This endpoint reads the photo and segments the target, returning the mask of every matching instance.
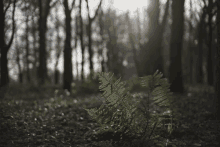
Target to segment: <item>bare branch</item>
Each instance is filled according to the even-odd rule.
[[[90,19],[90,17],[89,7],[88,0],[85,0],[87,4],[88,15]]]
[[[60,0],[56,0],[55,2],[50,5],[50,8],[53,8],[55,5],[56,7],[56,5],[59,1]]]
[[[70,11],[74,10],[72,9],[76,7],[74,7],[75,5],[75,1],[77,0],[73,0],[72,2],[72,6],[70,10]]]
[[[95,14],[93,18],[91,18],[91,21],[93,21],[96,17],[98,14],[98,10],[100,9],[102,2],[102,0],[100,0],[100,2],[97,9],[96,10]],[[89,0],[85,0],[87,1]]]
[[[203,2],[205,6],[203,7],[207,7],[206,0],[203,0]]]
[[[4,15],[5,15],[7,11],[11,4],[11,0],[9,0],[9,4],[8,5],[4,11]]]

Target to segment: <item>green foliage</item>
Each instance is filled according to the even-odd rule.
[[[169,103],[171,99],[171,94],[172,94],[169,90],[169,85],[166,79],[161,79],[162,74],[157,71],[152,75],[146,76],[135,80],[133,79],[128,82],[120,82],[120,79],[116,80],[113,78],[113,74],[107,73],[99,73],[99,79],[101,84],[98,88],[103,91],[102,96],[105,100],[102,105],[98,108],[89,109],[85,109],[93,119],[97,121],[100,126],[100,131],[97,133],[112,132],[112,130],[115,134],[119,134],[122,139],[126,136],[133,136],[138,136],[142,140],[149,140],[153,133],[156,127],[162,122],[163,118],[158,111],[154,111],[151,109],[152,105],[163,109],[164,110],[169,110]],[[146,99],[138,99],[133,97],[128,91],[132,89],[133,84],[136,84],[137,81],[146,89],[147,97]],[[169,131],[172,132],[172,127],[169,126]],[[126,88],[125,85],[129,85]]]

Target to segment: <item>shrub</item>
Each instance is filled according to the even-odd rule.
[[[141,86],[145,88],[147,95],[147,99],[142,99],[144,100],[134,98],[128,91],[132,89],[132,84],[128,82],[120,82],[120,78],[117,81],[113,78],[113,74],[107,73],[99,73],[99,80],[101,84],[98,88],[103,91],[102,95],[105,99],[100,107],[91,109],[85,109],[94,120],[97,121],[100,126],[98,133],[100,140],[108,140],[117,138],[116,142],[119,137],[122,140],[130,140],[139,139],[142,143],[147,141],[150,142],[152,136],[155,136],[154,131],[159,124],[163,123],[163,116],[159,115],[161,111],[154,111],[150,109],[152,105],[156,106],[165,110],[170,110],[169,104],[171,99],[171,94],[172,94],[169,90],[169,85],[166,79],[161,79],[162,74],[156,71],[154,75],[145,76],[138,79],[133,82],[138,82]],[[172,131],[172,124],[168,127],[170,132]],[[131,85],[126,87],[124,85]],[[108,135],[107,139],[104,137]]]

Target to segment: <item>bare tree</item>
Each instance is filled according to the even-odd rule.
[[[167,0],[165,10],[162,21],[163,22],[159,23],[159,16],[160,12],[159,7],[159,0],[154,0],[152,4],[149,7],[147,11],[149,18],[150,16],[149,25],[149,30],[146,36],[148,38],[148,42],[141,44],[138,45],[140,49],[139,54],[140,54],[139,61],[137,57],[134,58],[137,69],[138,75],[141,76],[149,74],[153,74],[157,69],[162,72],[164,72],[163,65],[163,57],[162,46],[163,36],[168,16],[169,4],[169,0]],[[137,54],[135,48],[134,51],[134,57]]]
[[[123,37],[125,33],[125,29],[126,23],[125,18],[126,14],[122,14],[118,16],[117,17],[116,11],[109,8],[108,12],[105,15],[105,30],[106,34],[104,35],[108,36],[106,44],[107,52],[107,59],[108,57],[107,63],[108,71],[112,72],[114,73],[116,77],[122,77],[123,72],[123,59],[124,61],[126,51],[125,46],[122,42]]]
[[[89,7],[88,0],[85,0],[87,4],[88,18],[87,30],[88,40],[88,45],[89,55],[89,59],[90,67],[89,65],[90,73],[90,78],[94,77],[92,76],[94,71],[92,59],[93,57],[92,42],[92,24],[98,14],[98,10],[100,9],[102,2],[102,0],[100,0],[100,2],[97,9],[96,8],[95,14],[92,18],[90,15],[90,13],[89,9],[90,11]]]
[[[101,38],[101,42],[100,43],[101,47],[99,48],[99,52],[98,52],[100,57],[102,58],[100,60],[101,64],[101,71],[104,72],[105,72],[106,69],[104,67],[105,61],[104,63],[103,49],[104,49],[103,46],[105,38],[104,37],[104,22],[103,18],[104,14],[103,16],[103,11],[104,10],[100,9],[99,21],[98,22],[100,30],[100,33],[99,31]]]
[[[18,67],[18,72],[19,82],[22,83],[23,83],[23,75],[20,62],[20,53],[21,55],[20,50],[20,45],[19,47],[17,32],[15,34],[15,44],[16,48],[15,46],[16,50],[16,60]]]
[[[193,42],[192,36],[193,27],[192,29],[192,23],[193,22],[189,21],[189,37],[190,35],[188,42],[189,40],[189,56],[190,60],[189,61],[190,73],[189,77],[190,75],[190,82],[192,85],[193,81],[193,55],[192,40]],[[190,20],[194,19],[193,18],[192,9],[192,0],[190,0]]]
[[[47,68],[46,47],[46,40],[47,22],[47,18],[51,7],[55,6],[56,5],[58,1],[53,2],[55,3],[50,4],[51,0],[38,0],[39,8],[39,16],[40,14],[39,21],[39,33],[40,41],[39,39],[40,44],[39,49],[39,59],[40,61],[38,73],[39,80],[39,84],[41,85],[45,83],[45,79],[48,78],[47,72]]]
[[[55,27],[57,35],[56,37],[57,39],[57,47],[56,54],[55,65],[54,69],[55,69],[54,79],[55,77],[54,81],[55,79],[55,84],[58,84],[59,82],[59,70],[57,68],[59,62],[60,54],[61,56],[61,51],[62,51],[60,43],[61,43],[61,38],[59,32],[60,20],[59,20],[57,12],[58,12],[58,7],[56,7],[56,11],[55,16],[56,20]]]
[[[71,17],[71,13],[73,9],[75,4],[75,0],[72,1],[72,6],[70,9],[68,5],[68,0],[64,0],[63,2],[65,10],[65,17],[66,15],[65,21],[65,25],[66,25],[65,29],[66,35],[64,51],[64,67],[63,84],[63,89],[67,89],[70,93],[71,91],[71,85],[73,76],[72,75],[72,56],[71,39],[71,31],[72,33],[71,22],[72,18]]]
[[[77,73],[76,78],[77,82],[79,80],[79,76],[78,65],[77,56],[78,58],[77,51],[78,37],[79,34],[78,29],[78,17],[76,14],[75,19],[75,29],[76,33],[75,34],[75,39],[74,37],[75,41],[75,47],[76,55],[75,53],[76,57],[76,71]]]
[[[28,24],[29,20],[29,11],[31,10],[28,10],[27,2],[25,0],[25,7],[26,19],[25,24],[26,22],[26,29],[25,33],[26,47],[25,46],[26,50],[26,74],[27,82],[30,83],[30,77],[29,62],[29,37],[28,39],[29,35],[29,28]]]
[[[4,10],[4,5],[3,0],[0,3],[0,20],[2,24],[2,27],[0,27],[0,36],[1,34],[0,40],[1,58],[1,82],[0,86],[3,87],[3,86],[7,86],[9,82],[9,78],[8,63],[7,55],[10,48],[12,44],[14,38],[15,30],[15,17],[14,19],[15,14],[16,4],[16,0],[13,1],[12,21],[12,32],[11,37],[8,44],[6,44],[5,39],[6,35],[4,30],[5,28],[5,19],[6,13],[11,4],[11,0],[9,3]]]
[[[220,111],[220,1],[216,2],[217,4],[217,19],[216,23],[217,27],[217,34],[218,32],[217,37],[218,35],[217,40],[217,45],[218,43],[217,50],[217,57],[216,72],[215,70],[216,74],[216,84],[215,82],[216,86],[215,84],[216,98],[216,107],[217,105],[216,117],[219,121],[220,119],[220,115],[219,117]],[[218,137],[220,137],[219,135]]]
[[[196,72],[197,82],[199,83],[203,83],[203,76],[204,78],[203,69],[203,42],[204,38],[205,26],[206,25],[205,22],[205,18],[206,14],[204,10],[204,7],[201,15],[200,20],[198,23],[197,30],[198,46],[196,52],[196,53],[198,56],[199,57],[194,59],[198,62],[196,62],[196,69],[197,67]]]
[[[84,78],[84,54],[85,48],[83,34],[84,34],[83,31],[83,26],[82,11],[82,7],[81,9],[82,5],[82,0],[80,0],[79,9],[79,17],[80,21],[79,19],[80,23],[80,33],[79,31],[80,40],[81,44],[80,42],[82,54],[82,60],[81,67],[82,65],[81,74],[81,79],[83,82]]]
[[[172,20],[173,20],[172,24],[171,29],[170,56],[170,63],[171,61],[170,68],[170,75],[169,79],[171,84],[170,89],[173,92],[183,93],[184,91],[183,84],[182,69],[181,54],[183,38],[184,20],[184,4],[185,0],[179,1],[173,0],[172,3]]]
[[[207,65],[208,79],[208,83],[209,85],[213,85],[214,83],[214,77],[213,70],[214,72],[213,67],[214,69],[213,65],[213,63],[212,59],[213,61],[212,54],[213,50],[212,46],[213,36],[213,28],[212,24],[213,25],[212,21],[213,17],[214,16],[213,11],[215,4],[213,1],[214,0],[208,0],[208,6],[206,6],[206,8],[208,15],[208,28],[209,32],[208,47],[207,63]]]

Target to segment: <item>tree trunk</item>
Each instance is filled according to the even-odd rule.
[[[220,112],[220,1],[216,2],[217,4],[217,18],[216,22],[217,28],[217,52],[216,50],[217,55],[215,56],[217,56],[216,61],[216,80],[215,85],[216,83],[215,87],[216,95],[216,116],[217,120],[219,120],[220,122],[220,114],[219,116]],[[220,137],[219,135],[218,137]]]
[[[77,56],[78,58],[77,51],[78,37],[78,16],[75,17],[75,24],[76,28],[75,32],[76,31],[75,36],[74,40],[75,38],[75,51],[76,51],[75,53],[76,57],[75,55],[76,61],[76,81],[80,80],[79,79],[79,75],[78,66]]]
[[[34,26],[35,24],[34,17],[32,17],[32,26],[33,26],[32,30],[33,42],[34,56],[34,60],[33,67],[36,72],[37,70],[38,54],[37,56],[38,52],[38,51],[36,47],[37,40],[36,37],[36,28]],[[37,73],[36,74],[37,76]]]
[[[7,54],[12,44],[14,38],[15,28],[15,20],[14,18],[16,6],[15,7],[16,1],[17,0],[14,0],[13,4],[12,21],[12,34],[8,44],[5,43],[5,34],[4,30],[5,24],[5,18],[6,12],[4,12],[4,5],[2,0],[0,3],[0,22],[2,22],[2,27],[0,27],[0,36],[1,34],[0,41],[1,57],[1,62],[0,60],[1,68],[1,82],[0,86],[3,87],[3,86],[7,86],[9,82],[9,76],[8,65]]]
[[[89,58],[89,62],[90,76],[89,78],[92,79],[94,73],[94,69],[92,60],[93,56],[92,43],[92,24],[96,17],[98,13],[98,11],[101,5],[102,1],[103,0],[100,0],[100,2],[97,9],[96,10],[94,17],[91,18],[90,16],[89,7],[88,0],[86,0],[87,4],[88,18],[88,22],[89,20],[87,27],[88,43]]]
[[[190,84],[194,83],[193,82],[193,50],[194,48],[192,46],[193,42],[192,44],[193,41],[192,34],[193,36],[192,32],[193,30],[191,21],[189,21],[189,40],[188,38],[189,45],[189,49],[188,47],[189,51],[189,61],[190,73],[189,71],[190,75],[189,74],[190,78]],[[193,16],[192,12],[193,14],[192,9],[192,0],[190,0],[190,20],[194,19],[193,18]]]
[[[54,81],[56,85],[57,84],[59,83],[59,72],[57,68],[59,61],[59,60],[61,53],[61,48],[60,43],[61,39],[59,33],[59,26],[60,22],[59,24],[58,14],[57,13],[58,9],[56,6],[56,22],[55,26],[57,34],[57,47],[56,54],[55,69],[54,67],[55,71],[55,74],[54,79],[55,77]]]
[[[196,60],[196,67],[197,67],[196,71],[197,83],[198,83],[202,84],[203,82],[204,75],[203,72],[203,39],[204,35],[205,23],[204,18],[205,20],[205,14],[204,10],[203,10],[201,18],[199,24],[197,33],[198,41],[197,53],[198,57]]]
[[[139,75],[142,76],[152,74],[157,70],[158,70],[163,73],[164,73],[162,45],[163,37],[164,32],[168,16],[169,4],[169,0],[167,1],[165,11],[162,22],[163,23],[159,24],[159,11],[160,13],[159,6],[159,1],[157,0],[155,0],[155,5],[152,5],[152,7],[149,7],[148,12],[148,16],[150,17],[149,24],[149,29],[150,29],[147,36],[149,39],[149,41],[145,44],[142,47],[140,53],[140,61],[139,65],[143,65],[140,67],[136,66],[139,71]],[[137,66],[137,61],[135,61],[135,62]]]
[[[157,38],[155,39],[158,39],[158,42],[154,41],[155,47],[156,45],[156,50],[159,56],[157,58],[155,63],[156,63],[154,67],[154,73],[157,69],[158,70],[163,73],[163,78],[164,76],[164,71],[163,60],[164,62],[163,57],[163,53],[162,46],[163,36],[167,20],[168,17],[169,3],[170,0],[167,0],[164,16],[163,15],[163,20],[161,24],[160,24],[158,29],[155,31],[158,31],[156,32],[160,34],[156,35]]]
[[[8,65],[7,54],[7,49],[8,48],[5,47],[1,48],[1,86],[5,86],[8,85],[9,81]]]
[[[18,67],[18,75],[19,83],[23,83],[23,76],[21,68],[20,59],[20,51],[18,43],[17,34],[16,32],[16,38],[15,36],[16,41],[15,39],[16,53],[16,60]]]
[[[82,60],[81,67],[82,65],[81,72],[81,80],[84,81],[84,52],[85,48],[84,47],[83,32],[83,27],[82,12],[81,8],[82,6],[82,0],[80,0],[79,9],[80,13],[79,11],[80,19],[80,34],[79,32],[80,36],[81,48],[82,56]]]
[[[46,40],[47,22],[47,17],[49,13],[50,5],[50,0],[46,0],[46,1],[39,0],[39,9],[40,13],[39,24],[39,35],[40,39],[39,54],[39,61],[40,59],[39,66],[38,76],[39,78],[39,84],[42,85],[45,83],[45,79],[48,77],[47,74],[47,67],[46,50]],[[43,4],[44,3],[46,4]]]
[[[184,20],[184,4],[185,0],[179,1],[173,0],[172,5],[172,17],[173,21],[171,27],[171,37],[170,56],[170,78],[169,76],[170,82],[171,84],[170,89],[172,92],[183,93],[184,91],[183,84],[182,69],[181,54],[183,38]]]
[[[100,31],[101,41],[99,49],[99,53],[98,51],[99,55],[99,57],[101,57],[100,61],[101,63],[101,72],[105,72],[104,63],[105,65],[104,61],[103,50],[104,38],[103,34],[104,36],[104,27],[103,14],[103,10],[101,10],[101,14],[99,16],[99,25]]]
[[[71,91],[72,75],[72,57],[71,40],[71,11],[68,6],[68,0],[64,0],[65,13],[66,19],[65,17],[66,29],[66,37],[64,51],[64,66],[63,83],[64,81],[63,85],[63,89],[67,89],[70,93]]]
[[[209,18],[208,19],[209,36],[208,44],[208,48],[207,63],[207,67],[208,79],[208,83],[209,85],[213,85],[214,83],[213,65],[212,56],[212,40],[213,42],[212,37],[213,32],[212,25],[212,20],[213,16],[212,11],[213,0],[209,0],[208,13]]]
[[[27,82],[30,83],[30,77],[29,62],[29,58],[28,60],[29,54],[29,38],[28,40],[29,34],[29,28],[28,24],[29,18],[28,11],[28,7],[26,6],[26,15],[27,13],[26,18],[26,30],[25,34],[26,44],[26,75],[27,73],[26,77],[27,75],[26,79],[27,77]],[[26,5],[26,1],[25,4]]]
[[[57,69],[55,69],[55,77],[54,75],[55,80],[55,84],[59,84],[59,70]]]

